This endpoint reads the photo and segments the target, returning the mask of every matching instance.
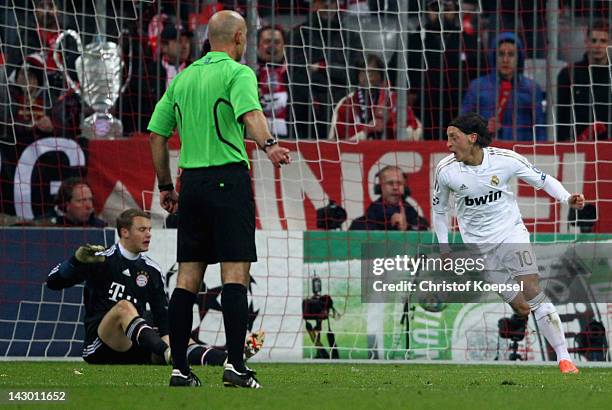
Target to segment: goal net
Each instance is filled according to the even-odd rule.
[[[54,293],[43,286],[48,271],[84,243],[114,244],[113,220],[129,206],[150,210],[155,228],[150,256],[161,264],[170,293],[176,280],[176,221],[162,211],[145,128],[155,105],[174,76],[203,54],[210,16],[220,9],[235,9],[248,20],[248,47],[242,62],[256,70],[262,107],[272,132],[291,150],[293,164],[276,170],[252,142],[247,142],[257,213],[258,262],[252,266],[253,282],[249,288],[250,330],[264,330],[268,336],[260,358],[276,360],[347,359],[386,359],[508,360],[513,353],[529,360],[551,360],[550,350],[530,318],[519,340],[501,336],[499,319],[512,317],[511,309],[502,303],[464,304],[399,297],[391,304],[362,303],[362,245],[373,243],[433,244],[431,198],[435,167],[447,154],[446,125],[461,112],[477,111],[484,116],[494,137],[493,145],[520,153],[545,173],[557,177],[570,192],[583,192],[590,207],[577,213],[518,180],[513,185],[524,220],[535,241],[562,244],[610,240],[612,229],[612,156],[611,43],[601,44],[611,21],[608,2],[486,2],[478,0],[290,0],[266,1],[10,0],[0,5],[0,223],[0,347],[0,357],[79,357],[83,337],[81,287]],[[609,356],[597,343],[611,334],[610,300],[594,297],[556,300],[569,345],[577,360],[598,360]],[[410,191],[404,200],[414,211],[409,233],[374,223],[367,208],[379,199],[380,170],[389,165],[401,168]],[[94,213],[108,224],[107,230],[58,227],[55,223],[60,183],[71,177],[83,178],[94,192]],[[219,295],[218,268],[210,267],[194,310],[193,337],[218,346],[225,343]],[[180,142],[175,134],[170,140],[171,167],[176,179]],[[604,244],[597,251],[598,270],[609,267]],[[451,218],[451,240],[461,240],[455,218]],[[589,62],[585,70],[573,71],[584,58]]]

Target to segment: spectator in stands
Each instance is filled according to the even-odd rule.
[[[410,102],[417,116],[423,123],[424,139],[446,139],[446,125],[458,114],[460,105],[460,94],[478,74],[478,34],[471,22],[474,14],[465,14],[464,19],[464,31],[459,20],[460,16],[456,0],[426,0],[424,37],[420,38],[423,31],[419,30],[408,37],[409,46],[408,59],[410,86]]]
[[[34,8],[36,24],[36,30],[38,35],[38,39],[40,43],[40,51],[44,59],[50,86],[59,90],[63,88],[64,83],[63,74],[59,71],[57,66],[53,57],[53,52],[56,40],[62,30],[59,22],[60,20],[58,10],[53,0],[34,0]]]
[[[461,113],[476,112],[488,119],[488,129],[500,140],[508,140],[531,141],[534,137],[534,125],[545,125],[545,119],[543,107],[543,95],[542,91],[537,83],[523,75],[524,59],[524,48],[521,41],[513,32],[503,32],[493,39],[488,55],[488,59],[492,72],[471,82],[469,89],[464,97],[461,108]],[[546,127],[535,127],[535,138],[539,141],[546,141]]]
[[[85,181],[79,178],[68,178],[62,182],[58,191],[56,199],[56,205],[52,211],[40,218],[53,225],[68,227],[91,227],[102,228],[108,225],[104,221],[96,217],[94,213],[93,200],[93,194],[91,189]]]
[[[427,230],[429,227],[429,222],[422,216],[418,213],[418,204],[413,199],[409,197],[410,193],[409,189],[406,185],[406,177],[401,168],[394,166],[387,166],[380,170],[377,176],[378,180],[374,192],[381,196],[367,208],[365,215],[354,220],[348,230],[354,230],[419,231]]]
[[[3,139],[10,141],[16,140],[20,145],[26,145],[40,138],[52,136],[74,138],[80,133],[79,129],[81,106],[81,99],[73,90],[69,90],[54,101],[50,101],[50,93],[45,72],[43,55],[39,53],[34,53],[27,56],[24,64],[19,68],[15,74],[14,82],[7,88],[0,90],[0,123],[6,124],[0,128]]]
[[[18,141],[27,144],[39,138],[50,136],[53,132],[53,124],[48,112],[49,101],[42,58],[39,54],[34,54],[27,57],[25,63],[16,71],[14,82],[8,88],[0,91],[2,95],[0,103],[0,122],[7,124],[3,130],[3,138],[8,141]]]
[[[610,24],[604,20],[597,20],[587,29],[585,41],[586,51],[583,59],[562,69],[558,76],[556,124],[557,122],[557,140],[562,141],[572,140],[583,141],[598,139],[610,139],[612,131],[612,89],[607,48],[612,46],[610,39]]]
[[[282,27],[268,25],[261,28],[258,32],[257,41],[258,41],[257,56],[258,60],[257,75],[259,86],[259,93],[262,107],[272,133],[276,138],[288,138],[287,120],[289,91],[288,87],[287,66],[284,57],[285,34]]]
[[[395,139],[397,124],[397,93],[390,90],[388,83],[385,78],[385,67],[381,58],[375,54],[371,54],[366,57],[366,62],[362,61],[358,63],[358,88],[340,100],[334,111],[329,135],[329,139],[350,139],[354,140],[377,139]],[[408,139],[417,140],[421,138],[422,129],[411,108],[407,106],[407,131]]]
[[[161,34],[161,57],[159,63],[157,74],[162,82],[161,91],[162,94],[176,75],[190,64],[192,33],[183,27],[182,23],[173,23],[172,19],[168,19]]]
[[[62,94],[53,102],[53,106],[51,110],[54,130],[54,136],[68,138],[78,138],[81,134],[81,112],[84,118],[88,116],[93,112],[92,108],[84,104],[79,94],[74,89],[69,89]]]
[[[328,134],[327,127],[331,120],[333,106],[349,92],[347,88],[351,74],[351,61],[357,61],[357,56],[363,48],[358,34],[342,30],[337,10],[339,3],[335,0],[311,0],[311,13],[306,22],[296,27],[289,35],[290,46],[285,48],[290,68],[292,108],[296,123],[297,138],[326,138]]]
[[[128,131],[145,130],[156,103],[162,97],[168,86],[175,76],[191,63],[191,42],[193,33],[187,30],[183,24],[175,17],[164,14],[160,14],[151,21],[148,28],[149,37],[145,55],[139,60],[146,60],[142,81],[132,80],[126,92],[128,101],[123,105],[123,117],[130,117],[134,120],[127,122],[126,127]],[[134,60],[137,67],[142,61]],[[140,121],[140,127],[133,126]]]

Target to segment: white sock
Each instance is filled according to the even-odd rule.
[[[557,362],[561,360],[567,360],[571,361],[571,359],[567,349],[567,345],[560,318],[553,304],[549,302],[545,302],[539,304],[533,311],[540,331],[556,352]]]

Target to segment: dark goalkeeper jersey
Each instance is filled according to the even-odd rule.
[[[168,335],[167,299],[159,265],[145,255],[141,254],[133,261],[122,255],[117,243],[102,253],[106,258],[105,262],[89,264],[80,263],[74,256],[58,265],[52,269],[47,279],[47,285],[50,289],[59,290],[70,287],[79,283],[85,282],[84,294],[85,316],[84,322],[86,334],[85,347],[96,339],[98,326],[105,314],[120,300],[126,300],[132,302],[142,318],[145,314],[147,302],[153,315],[153,325],[158,327],[160,336]]]

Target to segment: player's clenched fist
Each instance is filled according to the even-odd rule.
[[[583,194],[573,194],[568,198],[568,203],[571,208],[579,209],[583,209],[585,205],[585,198]]]
[[[105,251],[105,247],[100,245],[95,245],[87,244],[78,248],[75,253],[75,257],[79,262],[84,263],[100,263],[105,261],[105,255],[98,255],[96,254]]]

